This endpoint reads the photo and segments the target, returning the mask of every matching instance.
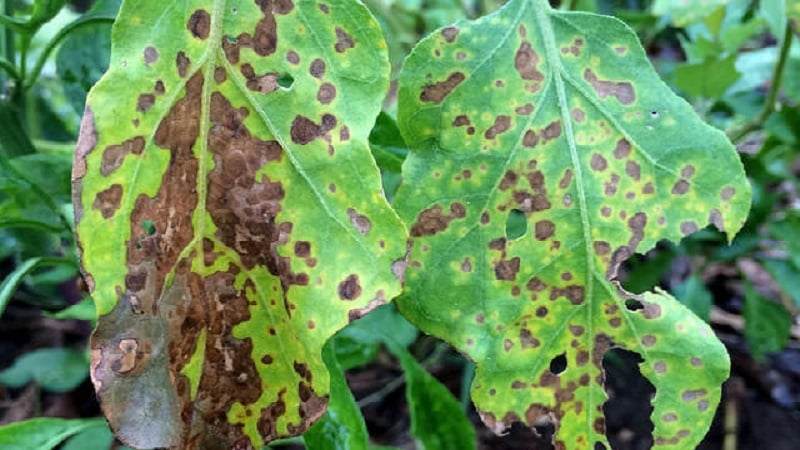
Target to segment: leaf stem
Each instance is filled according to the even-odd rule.
[[[15,79],[19,79],[19,76],[15,66],[12,62],[1,56],[0,57],[0,69],[3,69],[11,78]]]
[[[24,85],[25,90],[31,88],[38,78],[42,69],[50,54],[59,43],[70,33],[91,24],[104,23],[113,23],[115,19],[115,15],[103,14],[99,13],[95,14],[84,15],[67,25],[59,31],[47,45],[39,57],[34,67]]]
[[[784,69],[787,61],[793,37],[790,23],[787,21],[784,32],[783,40],[780,47],[779,56],[773,71],[770,88],[765,99],[764,105],[760,113],[756,118],[729,132],[729,139],[735,143],[739,141],[751,132],[761,128],[767,119],[775,110],[779,91],[783,76]]]

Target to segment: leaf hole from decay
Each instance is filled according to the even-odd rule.
[[[652,448],[654,443],[652,434],[654,427],[650,417],[653,409],[650,402],[656,393],[655,388],[641,373],[639,365],[643,360],[640,354],[617,348],[607,352],[604,356],[602,365],[606,375],[605,390],[609,398],[603,406],[603,413],[605,417],[606,435],[612,449],[623,448]]]
[[[232,7],[231,10],[230,10],[232,14],[237,14],[238,12],[238,8],[236,7]]]
[[[295,80],[294,79],[291,74],[287,73],[285,73],[276,79],[277,83],[281,88],[288,89],[292,86]]]
[[[552,442],[556,429],[554,424],[548,421],[542,421],[536,423],[533,428],[537,435],[540,436],[541,440],[545,442]]]
[[[653,110],[655,111],[651,111],[650,114],[651,119],[658,119],[660,114],[658,113],[660,112]]]
[[[518,209],[511,209],[507,217],[505,230],[507,240],[515,240],[525,235],[527,231],[527,219],[524,212]]]
[[[595,442],[594,446],[594,450],[607,450],[607,447],[601,442]]]
[[[152,236],[156,233],[156,229],[154,224],[152,220],[146,220],[141,223],[142,230],[143,229],[144,230],[147,236]]]
[[[566,355],[567,354],[563,353],[553,358],[550,362],[549,369],[552,374],[558,375],[564,372],[567,368],[567,362]]]
[[[633,312],[639,310],[644,309],[644,307],[640,301],[633,299],[628,299],[625,301],[625,305],[628,310]]]
[[[239,40],[235,37],[231,35],[225,35],[225,38],[228,43],[232,44],[236,44],[238,41]]]

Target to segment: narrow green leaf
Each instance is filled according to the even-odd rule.
[[[105,423],[103,419],[71,419],[49,418],[37,418],[0,426],[0,449],[7,450],[50,450],[54,448],[67,438],[88,428],[98,426]]]
[[[730,0],[655,0],[652,7],[652,13],[657,16],[669,15],[674,25],[678,27],[684,27],[690,24],[702,21],[710,14],[720,7],[727,4]]]
[[[19,264],[0,284],[0,316],[3,312],[10,301],[14,293],[27,276],[37,269],[43,266],[66,265],[75,264],[71,261],[60,258],[38,257],[34,257]]]
[[[635,295],[620,288],[616,274],[621,263],[634,253],[644,253],[662,239],[676,241],[711,223],[732,237],[744,223],[750,205],[750,189],[736,151],[722,133],[703,123],[657,76],[633,32],[617,19],[584,13],[556,12],[543,0],[512,0],[497,14],[442,29],[422,41],[406,61],[399,82],[398,124],[412,151],[404,164],[404,179],[394,204],[411,231],[413,245],[405,281],[406,290],[397,303],[402,313],[424,331],[447,340],[477,364],[471,395],[486,424],[501,433],[517,420],[532,426],[543,419],[556,425],[556,446],[572,449],[608,448],[602,411],[604,401],[602,359],[608,349],[619,346],[642,355],[641,372],[656,388],[653,415],[655,448],[694,448],[708,429],[729,367],[726,351],[707,325],[663,291]],[[527,232],[514,241],[505,234],[513,210],[526,214]]]
[[[364,6],[352,0],[285,0],[251,2],[194,0],[176,5],[150,0],[124,2],[113,28],[110,68],[88,96],[73,172],[76,219],[83,266],[100,317],[92,341],[92,375],[103,410],[117,436],[133,447],[243,448],[302,433],[323,414],[329,397],[329,375],[320,353],[326,340],[350,321],[398,295],[406,247],[404,228],[383,197],[378,170],[368,148],[368,135],[388,87],[389,65],[380,29]]]
[[[745,302],[743,314],[745,321],[745,329],[744,333],[751,353],[755,359],[763,361],[768,353],[776,352],[784,348],[788,340],[792,322],[791,316],[783,306],[760,295],[750,283],[745,283]]]
[[[46,390],[56,392],[66,392],[72,390],[88,376],[89,363],[86,353],[67,348],[47,348],[26,353],[20,357],[7,369],[0,371],[0,384],[15,388],[23,386],[33,380]]]
[[[359,407],[347,385],[342,368],[337,361],[337,350],[334,350],[336,341],[330,341],[323,350],[323,357],[331,376],[330,400],[327,410],[320,420],[313,425],[303,436],[307,450],[365,450],[369,449],[368,440],[368,434],[364,420]]]

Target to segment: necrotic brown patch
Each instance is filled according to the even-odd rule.
[[[187,24],[187,28],[195,38],[205,39],[209,36],[211,19],[208,12],[202,9],[197,9],[191,16]]]
[[[183,51],[179,51],[176,57],[176,65],[178,72],[181,77],[187,77],[188,71],[190,64],[190,60]]]
[[[146,112],[154,106],[155,100],[155,96],[152,94],[146,93],[148,94],[142,94],[138,97],[137,104],[137,108],[136,108],[138,112]]]
[[[443,214],[442,207],[438,205],[424,210],[420,212],[415,223],[412,227],[410,232],[412,236],[417,237],[428,235],[433,235],[446,229],[451,221],[460,218],[464,218],[466,214],[465,205],[458,203],[453,203],[450,207],[450,215]]]
[[[441,33],[444,38],[446,42],[451,43],[454,41],[459,32],[459,28],[453,26],[449,26],[442,29]]]
[[[110,187],[98,193],[93,204],[93,208],[101,212],[103,218],[108,219],[119,209],[122,192],[122,186],[118,184],[115,184]]]
[[[607,167],[607,162],[604,157],[597,153],[593,153],[591,158],[590,165],[591,168],[596,171],[604,171]]]
[[[515,55],[515,67],[517,71],[524,80],[531,80],[540,82],[544,79],[544,75],[536,67],[539,60],[538,54],[532,49],[530,42],[525,41],[520,46]]]
[[[324,114],[319,125],[315,123],[310,119],[304,116],[299,115],[295,117],[291,127],[291,137],[293,142],[301,145],[305,145],[317,138],[323,136],[336,126],[337,122],[335,116],[328,114]]]
[[[498,135],[506,131],[510,128],[510,116],[501,115],[497,117],[496,116],[494,124],[485,132],[485,137],[488,139],[494,139]]]
[[[461,72],[455,72],[450,74],[446,80],[424,86],[419,98],[422,101],[426,102],[441,103],[446,96],[450,94],[455,87],[465,80],[465,75]]]
[[[341,300],[355,300],[361,295],[362,289],[359,283],[359,279],[357,275],[351,274],[343,281],[339,284],[338,289],[338,295]]]
[[[265,94],[275,91],[278,87],[278,73],[273,72],[262,75],[256,75],[252,66],[248,63],[241,65],[240,71],[246,79],[246,84],[247,88],[253,91]]]
[[[340,27],[336,27],[335,30],[337,41],[335,45],[334,45],[336,52],[341,53],[345,52],[347,49],[354,48],[354,42],[352,37]]]
[[[138,155],[142,153],[146,142],[142,136],[138,136],[120,143],[122,144],[111,145],[105,148],[103,152],[100,170],[103,176],[107,176],[120,167],[127,155],[132,154]]]
[[[504,260],[497,263],[495,267],[495,275],[497,280],[513,281],[515,280],[520,267],[520,257],[515,257],[510,260]]]
[[[314,59],[309,67],[309,73],[314,77],[320,79],[324,74],[326,69],[326,65],[324,61],[318,58]]]
[[[680,179],[674,184],[672,188],[671,193],[675,195],[682,195],[687,193],[691,184],[685,179]]]
[[[365,235],[370,231],[372,225],[370,220],[366,216],[359,214],[356,210],[352,208],[348,208],[347,214],[352,224],[360,234]]]
[[[535,223],[535,239],[542,241],[552,237],[555,231],[555,224],[551,221],[547,220],[543,220]]]
[[[626,157],[630,154],[632,148],[630,142],[625,139],[620,139],[616,145],[613,153],[616,159],[622,159]]]
[[[144,60],[146,65],[150,65],[158,60],[159,54],[156,48],[152,46],[147,46],[144,50],[143,54]]]
[[[320,87],[317,93],[317,99],[320,103],[325,104],[331,103],[336,96],[336,90],[335,86],[329,83],[323,83]]]
[[[616,82],[600,80],[592,69],[587,68],[584,72],[584,79],[591,84],[595,91],[601,99],[611,96],[615,97],[622,105],[628,105],[634,102],[636,98],[632,84],[628,82]]]

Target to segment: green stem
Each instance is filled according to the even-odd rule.
[[[780,87],[782,82],[784,69],[787,61],[793,37],[790,23],[787,21],[777,63],[775,65],[771,79],[771,85],[766,97],[764,105],[760,113],[756,118],[733,130],[729,134],[729,139],[735,143],[739,141],[751,132],[761,128],[767,119],[775,110]]]
[[[14,64],[10,61],[5,58],[0,56],[0,69],[2,69],[13,79],[17,80],[20,78],[16,68]]]
[[[572,11],[576,10],[577,6],[579,0],[570,0],[570,1],[567,7],[567,10]]]
[[[85,26],[102,23],[112,23],[115,19],[115,15],[99,14],[91,14],[82,16],[61,29],[47,45],[39,57],[34,67],[24,85],[24,89],[29,89],[37,80],[40,75],[42,69],[50,54],[61,41],[70,33]]]

